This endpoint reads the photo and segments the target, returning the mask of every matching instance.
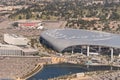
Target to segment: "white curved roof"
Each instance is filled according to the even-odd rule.
[[[28,45],[26,44],[30,41],[28,39],[22,36],[13,34],[4,34],[4,41],[9,44],[16,45]]]
[[[44,31],[41,35],[41,37],[45,39],[47,41],[53,46],[53,48],[60,52],[64,50],[66,48],[70,46],[81,45],[96,45],[109,47],[120,48],[120,35],[118,34],[113,34],[104,32],[96,31],[85,30],[71,29],[53,29],[55,30],[50,30]]]

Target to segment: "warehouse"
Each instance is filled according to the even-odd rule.
[[[31,56],[37,53],[38,53],[38,51],[32,48],[27,47],[25,48],[20,47],[12,45],[5,44],[1,44],[0,42],[0,56]]]
[[[20,55],[18,56],[23,55],[23,53],[22,49],[16,46],[10,45],[4,45],[0,43],[0,56],[11,56],[12,55],[13,56]]]

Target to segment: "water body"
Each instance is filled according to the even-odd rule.
[[[89,66],[89,68],[87,68],[87,66],[82,65],[68,64],[55,64],[51,65],[48,65],[44,66],[44,68],[39,72],[33,76],[28,79],[29,80],[47,80],[48,78],[52,78],[64,75],[72,74],[76,73],[85,72],[91,71],[106,70],[111,70],[111,67],[109,66]],[[116,67],[112,67],[113,70],[117,70],[120,69],[120,68]]]

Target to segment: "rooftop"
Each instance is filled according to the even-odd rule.
[[[12,34],[4,34],[4,35],[14,38],[26,38],[20,35]]]
[[[21,48],[16,46],[5,44],[1,44],[0,42],[0,49],[8,49],[12,50],[10,49],[15,50],[21,50]]]
[[[52,45],[60,51],[70,46],[79,45],[96,45],[109,47],[120,48],[120,36],[119,34],[115,34],[103,32],[97,31],[84,30],[72,29],[56,29],[52,30],[48,30],[42,33],[41,36],[42,37],[45,39]]]

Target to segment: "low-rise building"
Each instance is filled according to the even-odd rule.
[[[100,18],[92,17],[85,17],[80,19],[83,19],[81,20],[88,21],[95,21],[93,20],[97,21],[101,19]]]
[[[9,44],[13,45],[17,45],[24,46],[28,44],[29,40],[26,38],[20,35],[10,34],[4,34],[4,41]]]
[[[23,47],[13,46],[15,45],[2,44],[0,42],[0,56],[30,56],[35,54],[39,52],[38,51],[32,48],[26,47],[25,48]]]
[[[15,55],[13,56],[18,55],[23,55],[22,49],[16,46],[10,45],[6,45],[0,44],[0,55],[3,56],[8,55],[6,56],[13,55],[11,56]]]
[[[38,26],[42,26],[42,25],[41,21],[36,21],[38,20],[33,21],[35,20],[31,21],[21,20],[23,21],[18,21],[18,27],[25,28],[35,28],[33,29],[40,27]]]
[[[4,34],[4,41],[8,44],[0,44],[0,56],[28,56],[33,55],[39,52],[38,51],[38,50],[32,48],[27,46],[27,45],[29,41],[30,40],[22,36],[13,34]]]
[[[96,4],[102,4],[103,6],[104,2],[103,0],[94,0],[93,3]]]

